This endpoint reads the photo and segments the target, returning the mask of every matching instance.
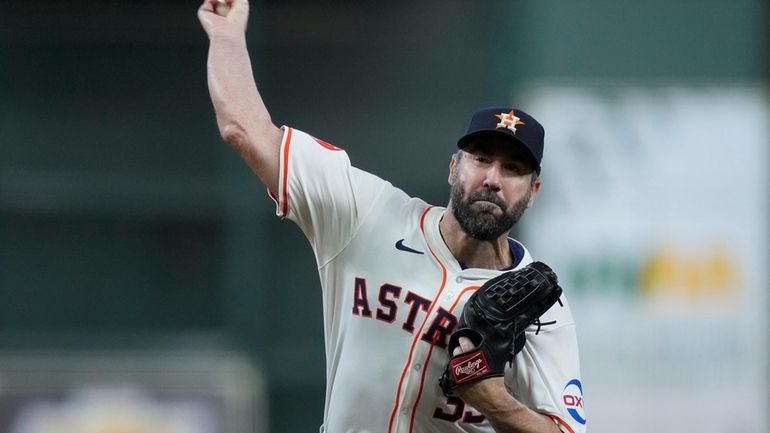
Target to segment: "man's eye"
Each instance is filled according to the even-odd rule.
[[[489,164],[492,162],[491,159],[485,156],[481,155],[475,155],[474,158],[475,161],[482,164]]]
[[[507,164],[503,167],[508,171],[514,173],[520,173],[524,170],[522,168],[519,164]]]

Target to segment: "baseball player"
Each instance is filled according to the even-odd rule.
[[[534,201],[542,185],[539,176],[544,130],[534,118],[514,107],[494,107],[477,111],[449,162],[450,199],[446,208],[431,205],[409,195],[374,175],[353,167],[343,150],[296,128],[274,126],[254,82],[245,40],[249,1],[228,2],[228,14],[217,13],[217,0],[204,0],[197,14],[210,40],[208,63],[209,88],[220,132],[266,186],[276,205],[277,215],[297,223],[313,247],[321,283],[327,368],[327,385],[322,432],[432,433],[461,432],[584,432],[586,427],[575,328],[570,309],[553,272],[545,264],[534,262],[524,245],[506,235],[512,226]]]

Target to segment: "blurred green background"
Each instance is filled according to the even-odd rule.
[[[325,378],[320,293],[311,250],[293,224],[278,220],[261,184],[219,138],[206,85],[207,39],[196,18],[197,1],[61,1],[9,2],[0,16],[0,350],[174,347],[243,350],[259,362],[267,373],[271,432],[317,431],[322,418]],[[433,203],[445,205],[447,165],[456,140],[475,108],[518,100],[532,83],[612,82],[642,85],[759,84],[768,82],[769,7],[766,0],[630,1],[590,0],[581,2],[444,0],[397,2],[287,0],[253,2],[248,38],[257,81],[275,123],[296,126],[347,150],[354,163]]]

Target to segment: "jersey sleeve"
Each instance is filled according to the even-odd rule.
[[[310,242],[320,266],[340,252],[355,234],[361,223],[372,208],[381,192],[390,184],[382,179],[351,166],[347,153],[339,148],[299,130],[284,126],[284,134],[280,151],[280,169],[277,196],[271,195],[276,204],[276,214],[282,218],[288,218],[298,225]]]
[[[511,368],[506,374],[506,384],[514,397],[527,406],[552,418],[564,433],[584,433],[586,428],[586,415],[584,407],[583,386],[580,372],[578,348],[575,325],[564,294],[559,303],[555,304],[540,320],[540,325],[534,325],[526,330],[527,341],[522,351],[517,354]]]

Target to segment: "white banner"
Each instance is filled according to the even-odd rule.
[[[534,207],[523,217],[523,237],[536,258],[553,265],[573,305],[578,327],[589,432],[595,433],[679,433],[683,431],[764,433],[768,431],[767,311],[768,307],[768,142],[768,103],[757,88],[575,88],[543,87],[528,97],[527,110],[546,127],[546,142],[542,176],[544,185]]]
[[[138,351],[18,352],[0,352],[0,432],[11,433],[262,433],[267,431],[266,385],[261,370],[243,355],[233,352],[176,350],[171,352]]]

